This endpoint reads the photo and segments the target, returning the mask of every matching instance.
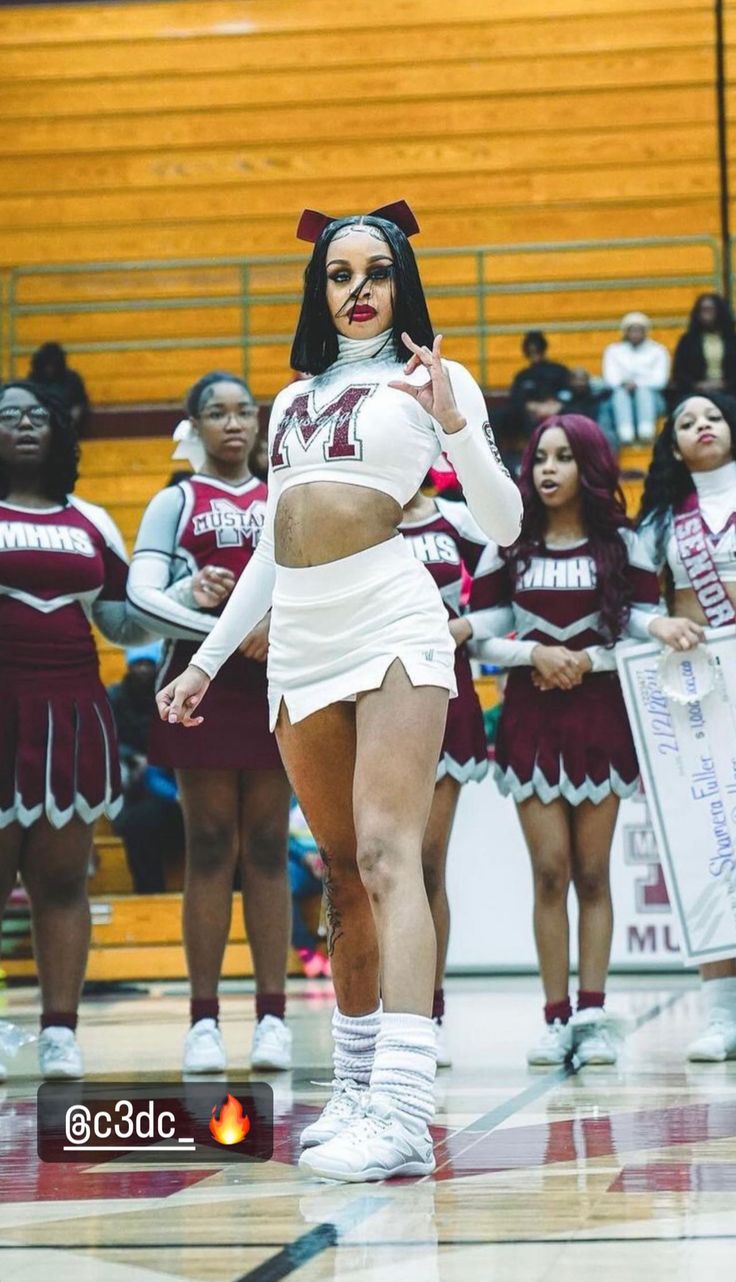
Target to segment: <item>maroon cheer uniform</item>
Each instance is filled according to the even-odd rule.
[[[197,474],[156,494],[144,514],[135,547],[128,585],[129,599],[136,616],[150,631],[169,639],[158,684],[165,685],[187,667],[194,652],[213,627],[220,610],[198,610],[191,593],[192,576],[207,564],[231,570],[237,580],[257,548],[263,526],[267,494],[266,486],[255,477],[236,484]],[[266,665],[244,657],[236,651],[221,668],[198,709],[205,721],[194,735],[180,725],[155,720],[148,753],[153,763],[174,768],[205,768],[251,770],[281,767],[280,755],[268,725]]]
[[[464,503],[434,499],[437,511],[432,515],[418,520],[404,521],[400,528],[414,555],[427,568],[438,587],[450,619],[461,618],[462,567],[472,576],[469,610],[465,616],[473,628],[473,639],[481,639],[489,634],[486,624],[486,607],[492,605],[489,574],[495,560],[495,545],[491,545]],[[487,744],[481,707],[474,687],[467,649],[464,645],[455,650],[455,673],[458,697],[449,701],[446,728],[437,771],[437,782],[447,774],[462,783],[482,779],[488,772]]]
[[[586,799],[597,803],[612,792],[621,797],[630,796],[637,787],[638,765],[616,669],[614,653],[601,631],[596,592],[596,568],[587,539],[566,547],[538,546],[516,583],[506,563],[498,556],[490,580],[494,601],[492,629],[499,639],[514,631],[517,639],[488,641],[478,648],[485,659],[510,669],[497,738],[495,774],[500,790],[520,802],[535,793],[545,804],[561,796],[574,806]],[[651,559],[633,530],[618,531],[628,552],[627,572],[633,604],[625,636],[649,639],[648,625],[659,608],[659,585]],[[573,690],[538,691],[532,682],[531,654],[536,644],[559,645],[589,654],[593,668]]]
[[[127,617],[125,604],[127,561],[124,545],[115,524],[103,509],[70,495],[64,504],[43,509],[21,507],[0,501],[0,704],[2,708],[2,732],[0,736],[0,828],[16,821],[27,828],[43,815],[58,829],[75,816],[90,824],[103,814],[113,819],[122,805],[115,727],[107,696],[99,678],[98,659],[90,624],[94,622],[108,639],[122,644],[146,639],[145,633]]]

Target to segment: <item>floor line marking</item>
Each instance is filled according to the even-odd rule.
[[[724,1233],[682,1233],[664,1237],[660,1234],[635,1236],[513,1238],[443,1239],[384,1239],[380,1241],[351,1239],[350,1247],[393,1248],[412,1248],[426,1246],[450,1247],[567,1245],[634,1244],[653,1242],[662,1243],[692,1241],[736,1241],[736,1234]],[[232,1243],[191,1242],[121,1243],[88,1242],[75,1244],[63,1242],[50,1244],[28,1243],[0,1243],[0,1251],[115,1251],[128,1250],[167,1251],[171,1250],[192,1251],[230,1250],[251,1251],[266,1248],[280,1249],[289,1245],[276,1242]],[[234,1282],[244,1282],[252,1276],[247,1274]]]
[[[320,1254],[338,1244],[339,1237],[391,1203],[391,1197],[361,1197],[333,1218],[322,1223],[293,1241],[268,1260],[244,1274],[239,1275],[233,1282],[279,1282]]]

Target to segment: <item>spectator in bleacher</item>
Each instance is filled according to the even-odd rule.
[[[117,729],[124,801],[122,810],[113,825],[116,833],[122,837],[135,891],[140,894],[161,893],[166,890],[165,871],[166,861],[183,854],[184,846],[183,822],[175,778],[172,771],[149,765],[148,755],[151,726],[155,713],[155,676],[162,652],[161,644],[157,642],[149,645],[129,648],[126,652],[127,670],[121,682],[111,685],[107,690]]]
[[[183,914],[184,938],[191,989],[190,1026],[184,1046],[184,1072],[222,1072],[226,1066],[226,1051],[219,1025],[218,986],[231,922],[233,881],[240,870],[243,906],[256,981],[256,1022],[250,1067],[266,1071],[291,1068],[291,1032],[285,1021],[285,980],[290,931],[290,901],[287,860],[290,789],[274,736],[269,731],[266,667],[269,616],[258,623],[223,666],[202,703],[203,727],[193,736],[180,725],[155,720],[151,731],[150,761],[175,770],[185,819],[186,865]],[[267,496],[266,486],[250,473],[249,460],[258,429],[257,407],[249,389],[238,376],[214,371],[199,379],[187,395],[187,418],[175,429],[176,458],[187,457],[196,470],[178,484],[161,489],[146,508],[136,543],[129,580],[129,600],[152,630],[169,640],[161,683],[185,670],[199,643],[211,632],[238,579],[256,552],[263,529]]]
[[[532,330],[525,334],[522,344],[522,351],[529,364],[514,376],[509,393],[510,407],[517,429],[522,429],[527,436],[541,420],[561,410],[563,402],[561,395],[568,385],[569,372],[566,366],[547,359],[548,342],[542,331]]]
[[[610,403],[614,428],[620,444],[630,444],[636,439],[648,443],[654,439],[657,418],[665,411],[664,389],[668,382],[670,362],[669,353],[664,346],[649,337],[651,322],[644,313],[632,311],[624,316],[621,323],[622,339],[609,345],[605,350],[603,358],[603,379],[612,392]]]
[[[80,374],[68,367],[65,349],[58,342],[46,342],[32,354],[29,378],[38,384],[47,388],[65,403],[78,436],[84,436],[88,424],[90,403],[84,382]]]
[[[672,378],[673,399],[675,403],[694,393],[726,392],[733,395],[736,390],[736,330],[732,311],[727,301],[719,293],[709,292],[699,296],[692,309],[687,330],[678,341],[673,361]]]
[[[17,379],[0,390],[0,635],[2,646],[0,673],[0,914],[20,872],[31,902],[35,956],[41,992],[42,1016],[38,1049],[41,1074],[50,1078],[77,1078],[83,1074],[82,1056],[75,1034],[80,993],[86,970],[90,935],[88,875],[93,826],[100,815],[114,820],[122,805],[115,727],[110,705],[100,679],[92,622],[112,641],[121,644],[148,640],[146,633],[128,618],[125,602],[127,570],[125,549],[117,527],[103,508],[74,497],[78,460],[77,440],[66,406],[43,386]]]

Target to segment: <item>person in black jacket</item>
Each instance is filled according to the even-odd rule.
[[[731,307],[721,295],[712,292],[700,295],[692,308],[687,331],[679,339],[675,352],[672,375],[672,398],[675,403],[687,396],[696,393],[707,395],[712,392],[736,393],[736,331]]]
[[[67,407],[78,437],[84,436],[88,424],[90,404],[84,381],[78,372],[68,368],[65,349],[58,342],[45,342],[32,354],[29,378],[46,387],[59,397]]]
[[[522,351],[529,364],[517,373],[512,382],[509,395],[511,407],[520,425],[524,426],[528,434],[541,419],[561,410],[563,399],[560,395],[568,386],[569,372],[567,366],[546,359],[548,343],[542,332],[533,330],[525,334],[522,344]]]

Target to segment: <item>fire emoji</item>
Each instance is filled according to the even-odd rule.
[[[213,1107],[209,1127],[210,1132],[216,1141],[223,1145],[231,1145],[241,1142],[248,1135],[251,1125],[249,1117],[244,1112],[239,1100],[228,1093],[226,1100],[220,1107],[219,1116],[216,1116],[218,1106]]]

